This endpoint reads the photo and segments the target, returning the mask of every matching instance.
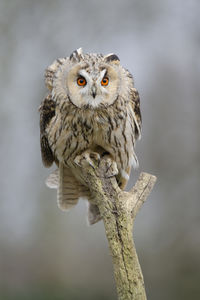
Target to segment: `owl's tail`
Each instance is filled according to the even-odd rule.
[[[101,219],[99,210],[97,206],[90,201],[92,201],[89,189],[77,181],[77,180],[72,173],[69,168],[60,163],[59,168],[49,175],[46,181],[46,185],[50,188],[54,188],[57,189],[57,199],[58,207],[62,210],[67,211],[78,203],[79,198],[85,198],[89,201],[88,212],[88,220],[89,224],[93,224],[97,222]]]
[[[61,210],[67,210],[76,205],[80,197],[87,197],[87,199],[89,195],[89,191],[86,187],[79,183],[73,175],[69,168],[60,163],[58,169],[56,170],[51,174],[49,176],[46,181],[46,183],[49,188],[53,188],[57,189],[57,201],[58,205]]]

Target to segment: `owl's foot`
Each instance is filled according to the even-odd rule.
[[[75,164],[81,167],[84,166],[88,165],[88,164],[94,168],[99,165],[100,160],[100,156],[97,152],[93,152],[89,150],[84,151],[81,155],[76,156],[75,160],[74,161]]]
[[[95,168],[99,165],[101,157],[99,153],[90,151],[91,150],[86,150],[80,155],[76,156],[75,160],[74,158],[74,163],[80,167],[83,167],[89,165],[94,168]],[[109,178],[115,176],[119,173],[118,171],[117,164],[109,154],[103,155],[104,158],[106,158],[105,163],[106,168],[105,171],[105,178]]]
[[[108,156],[106,159],[106,168],[105,177],[107,178],[112,177],[117,175],[118,173],[117,163],[110,157]]]

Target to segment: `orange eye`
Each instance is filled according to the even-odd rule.
[[[109,82],[109,81],[108,77],[104,77],[101,82],[102,87],[103,86],[107,86]]]
[[[85,86],[87,82],[86,81],[84,77],[79,77],[77,80],[77,84],[80,86]]]

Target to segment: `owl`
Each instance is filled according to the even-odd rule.
[[[49,176],[46,182],[49,187],[57,189],[57,199],[58,205],[61,209],[66,210],[75,205],[80,198],[87,198],[89,205],[89,221],[91,225],[100,219],[98,208],[95,204],[90,193],[89,188],[82,183],[77,176],[76,169],[72,167],[78,157],[83,154],[90,160],[91,156],[101,159],[104,155],[108,155],[112,162],[116,164],[117,171],[116,176],[117,182],[121,189],[124,189],[128,181],[131,169],[137,167],[138,161],[134,149],[136,140],[140,138],[141,134],[141,124],[140,101],[138,92],[134,87],[134,83],[133,78],[129,71],[121,66],[119,58],[114,54],[105,55],[90,53],[83,53],[81,48],[76,50],[68,57],[55,60],[45,71],[45,81],[49,92],[39,108],[40,114],[40,137],[42,161],[45,167],[50,167],[54,161],[58,168]]]

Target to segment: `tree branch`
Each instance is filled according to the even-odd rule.
[[[107,178],[106,174],[107,170],[107,158],[102,158],[99,165],[91,166],[82,162],[78,176],[85,185],[88,186],[95,200],[98,207],[104,223],[106,235],[108,240],[113,262],[114,272],[118,295],[118,300],[145,300],[146,298],[143,276],[138,259],[133,239],[133,235],[132,233],[134,220],[141,206],[145,202],[153,187],[156,181],[156,177],[146,173],[141,173],[134,187],[128,192],[122,191],[119,187],[114,176]]]

